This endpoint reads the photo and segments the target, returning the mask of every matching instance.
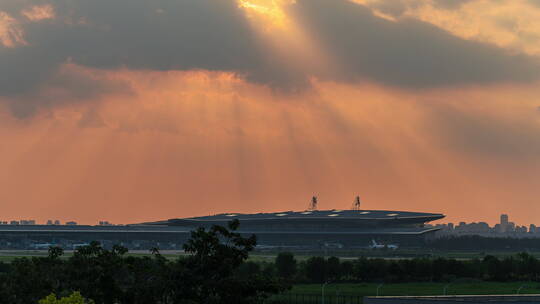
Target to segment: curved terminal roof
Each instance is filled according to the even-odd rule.
[[[286,218],[327,218],[331,217],[340,218],[352,218],[357,219],[361,218],[368,219],[404,218],[435,217],[445,217],[442,214],[414,212],[398,211],[372,210],[329,210],[297,211],[292,211],[269,213],[243,214],[239,213],[227,213],[210,216],[194,217],[187,219],[198,220],[228,220],[236,218],[240,220],[255,219]]]
[[[236,219],[243,221],[248,220],[254,220],[305,219],[333,219],[376,220],[399,219],[416,219],[430,221],[440,219],[446,217],[442,214],[438,213],[431,213],[400,211],[375,210],[323,210],[291,211],[268,213],[242,214],[243,213],[228,213],[206,216],[195,217],[180,219],[172,219],[168,221],[180,220],[210,222],[217,221],[221,222]]]

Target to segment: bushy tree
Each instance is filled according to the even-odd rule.
[[[339,280],[341,276],[341,264],[339,258],[335,257],[331,257],[326,260],[325,267],[327,279],[333,281]]]
[[[286,279],[290,279],[296,274],[297,270],[297,262],[293,254],[289,252],[282,252],[277,255],[275,260],[275,264],[277,271],[278,276]]]
[[[235,220],[229,223],[228,229],[220,226],[213,226],[209,229],[200,228],[192,233],[191,238],[184,246],[184,250],[192,255],[179,261],[179,266],[184,270],[179,273],[179,281],[182,285],[177,288],[173,297],[179,302],[189,300],[195,303],[254,303],[259,302],[270,294],[282,291],[286,287],[276,280],[260,276],[254,276],[247,280],[234,275],[235,271],[247,260],[248,254],[256,244],[256,239],[254,235],[246,238],[235,232],[239,225],[239,221]]]
[[[305,274],[310,282],[319,283],[323,283],[327,280],[326,271],[326,260],[322,257],[311,257],[305,261]]]

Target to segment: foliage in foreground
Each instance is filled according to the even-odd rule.
[[[239,221],[232,221],[227,228],[216,225],[209,229],[200,228],[192,232],[191,238],[183,247],[190,255],[171,261],[163,257],[156,249],[151,257],[136,257],[126,255],[127,249],[117,245],[110,250],[105,250],[97,241],[80,248],[68,259],[60,259],[63,252],[60,248],[50,248],[48,257],[19,258],[13,261],[8,271],[0,274],[0,301],[12,304],[37,303],[52,292],[58,295],[68,295],[75,291],[98,304],[121,304],[216,303],[259,303],[270,295],[285,290],[287,287],[272,277],[257,273],[240,275],[237,271],[245,262],[256,243],[255,236],[245,238],[235,232],[239,225]]]
[[[50,295],[43,299],[39,300],[38,304],[93,304],[95,303],[91,300],[85,300],[79,292],[73,292],[71,295],[57,299],[56,295],[52,292]]]

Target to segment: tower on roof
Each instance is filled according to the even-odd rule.
[[[356,210],[360,210],[360,206],[361,204],[359,195],[358,197],[357,195],[353,204],[353,208],[351,209]]]
[[[313,211],[313,210],[317,210],[317,206],[318,202],[317,196],[313,196],[309,206],[308,210]]]

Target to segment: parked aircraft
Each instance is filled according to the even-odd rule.
[[[370,245],[369,246],[370,249],[389,249],[394,250],[398,249],[399,245],[395,244],[379,244],[374,240],[372,240],[372,244]]]

